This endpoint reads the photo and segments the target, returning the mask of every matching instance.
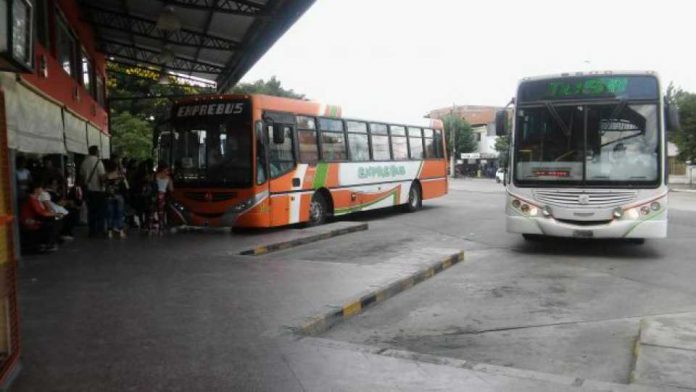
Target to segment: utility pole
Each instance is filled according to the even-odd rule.
[[[456,177],[456,168],[455,170],[456,161],[455,152],[456,154],[455,141],[455,130],[450,125],[450,151],[451,149],[450,158],[450,175],[452,178]],[[455,106],[454,102],[450,111],[450,116],[453,120]]]

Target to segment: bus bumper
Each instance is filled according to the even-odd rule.
[[[648,220],[614,220],[606,224],[589,226],[585,225],[575,225],[558,221],[552,218],[515,216],[508,216],[506,222],[507,231],[511,233],[533,234],[562,237],[591,238],[665,238],[667,234],[667,220],[666,211]]]

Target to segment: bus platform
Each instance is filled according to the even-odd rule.
[[[359,231],[304,246],[253,257],[240,255],[238,250],[258,243],[263,235],[218,235],[205,232],[191,232],[153,236],[131,234],[127,240],[79,238],[53,254],[24,257],[20,264],[19,283],[23,333],[22,371],[13,386],[13,391],[71,391],[284,390],[302,390],[302,384],[318,380],[299,381],[285,353],[293,353],[294,360],[305,365],[318,362],[298,355],[298,336],[293,331],[308,320],[367,292],[420,273],[449,254],[460,254],[460,250],[439,247],[425,240],[395,248],[388,248],[390,233]],[[339,228],[364,227],[365,223],[339,222]],[[269,237],[281,238],[281,231],[273,231]],[[376,251],[382,243],[387,253]]]
[[[437,238],[400,236],[397,229],[387,230],[357,232],[304,246],[255,257],[243,256],[229,250],[238,237],[197,232],[152,237],[133,235],[124,241],[80,239],[53,254],[24,258],[20,272],[23,337],[23,368],[11,391],[276,391],[449,390],[472,391],[546,391],[653,390],[647,387],[610,385],[586,381],[582,386],[574,379],[517,370],[482,368],[437,358],[412,358],[410,354],[296,334],[293,329],[312,317],[368,292],[428,270],[446,255],[459,255],[460,249],[446,248]]]

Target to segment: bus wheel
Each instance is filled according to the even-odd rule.
[[[418,210],[422,207],[422,195],[421,190],[419,184],[414,182],[411,187],[409,191],[408,203],[404,206],[406,212],[414,212]]]
[[[328,213],[328,203],[323,195],[319,193],[315,193],[312,198],[310,205],[309,219],[308,226],[316,226],[325,223]]]

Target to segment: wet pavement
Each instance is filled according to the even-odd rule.
[[[204,391],[445,390],[623,390],[620,385],[600,382],[626,383],[631,364],[630,346],[634,343],[640,316],[696,310],[693,282],[696,266],[688,252],[695,231],[696,213],[681,208],[672,213],[669,239],[638,246],[619,242],[526,244],[521,238],[504,232],[502,186],[488,180],[454,181],[449,197],[426,202],[423,211],[410,215],[391,210],[353,215],[345,221],[369,222],[369,229],[261,256],[238,256],[239,245],[258,234],[195,232],[155,237],[132,235],[127,241],[79,239],[53,255],[27,258],[21,261],[20,282],[24,368],[12,391]],[[336,326],[321,338],[296,336],[291,328],[364,292],[417,272],[430,258],[455,250],[465,249],[466,260]],[[691,206],[693,195],[683,193],[671,202],[674,207]]]
[[[457,269],[422,284],[384,304],[338,326],[322,336],[342,341],[529,370],[623,384],[629,382],[635,359],[633,352],[641,318],[652,315],[677,314],[696,310],[696,289],[692,283],[696,275],[696,264],[693,260],[693,240],[696,236],[696,195],[671,194],[669,238],[664,240],[648,240],[643,246],[620,241],[584,241],[556,240],[527,243],[520,237],[500,233],[504,227],[500,211],[504,195],[491,184],[485,186],[470,180],[457,183],[452,187],[466,193],[461,199],[475,202],[476,208],[463,207],[452,218],[463,223],[439,226],[438,230],[476,242],[467,249],[467,262]],[[472,222],[482,222],[477,228],[467,222],[467,217]],[[497,217],[486,221],[486,216]]]

